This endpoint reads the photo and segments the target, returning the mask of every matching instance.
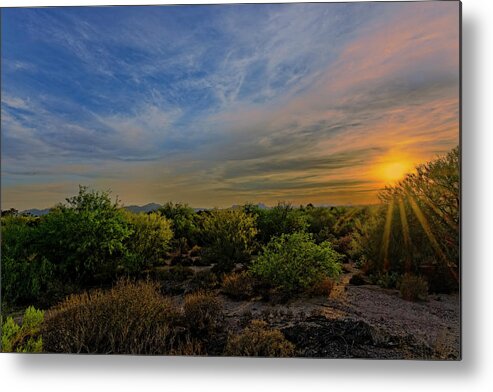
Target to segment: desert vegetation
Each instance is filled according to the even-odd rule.
[[[364,314],[379,311],[357,310],[357,297],[382,298],[397,309],[409,307],[426,315],[430,307],[445,299],[457,302],[460,277],[460,224],[459,151],[456,147],[450,153],[418,166],[402,180],[380,191],[380,204],[364,206],[295,206],[283,201],[270,209],[250,204],[227,209],[196,210],[184,204],[166,203],[150,213],[131,213],[109,194],[81,186],[78,194],[55,206],[43,217],[24,215],[14,210],[4,211],[1,218],[2,252],[2,350],[8,352],[50,352],[169,355],[306,356],[409,357],[450,359],[458,356],[456,342],[447,345],[442,334],[423,338],[398,330],[398,319],[391,329]],[[447,320],[441,320],[440,328],[447,328]]]

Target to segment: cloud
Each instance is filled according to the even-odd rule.
[[[7,203],[16,203],[21,185],[65,183],[64,190],[81,181],[128,193],[130,202],[163,201],[167,198],[191,202],[199,206],[226,205],[262,197],[272,201],[282,197],[304,201],[345,203],[371,201],[381,185],[371,168],[399,154],[419,163],[458,144],[458,42],[458,5],[453,2],[398,3],[310,4],[105,8],[7,10],[1,15],[6,27],[2,39],[2,62],[9,65],[2,72],[2,186]]]

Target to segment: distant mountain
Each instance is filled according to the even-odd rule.
[[[154,203],[148,203],[148,204],[141,206],[134,205],[123,207],[127,210],[134,213],[140,213],[142,212],[147,213],[152,212],[158,210],[161,206],[160,204]]]
[[[147,213],[155,211],[159,209],[162,205],[155,203],[148,203],[148,204],[141,206],[136,205],[124,206],[125,209],[133,213]],[[39,209],[33,208],[35,209],[31,209],[25,210],[20,213],[25,214],[29,214],[35,216],[42,216],[48,214],[51,208],[43,209]],[[271,208],[262,203],[258,203],[257,206],[261,209],[267,209]],[[195,212],[212,210],[210,208],[194,208]],[[234,205],[230,208],[234,209],[236,208],[240,208],[244,205]]]
[[[22,211],[21,214],[36,216],[42,216],[48,214],[50,210],[50,208],[43,209],[39,209],[33,208],[35,209],[30,209]]]
[[[256,203],[258,204],[253,204],[251,205],[256,206],[260,209],[269,209],[272,207],[269,207],[263,203]],[[239,209],[244,207],[244,204],[236,204],[232,205],[231,209]]]

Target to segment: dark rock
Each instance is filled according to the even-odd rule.
[[[362,274],[356,274],[352,276],[349,281],[349,284],[356,286],[365,285],[370,283],[368,279]]]

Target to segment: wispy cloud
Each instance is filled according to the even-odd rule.
[[[180,200],[202,206],[223,205],[254,200],[272,202],[284,198],[299,202],[371,202],[382,185],[371,169],[397,153],[419,163],[458,144],[458,5],[453,2],[424,2],[420,3],[368,3],[88,8],[12,9],[2,12],[2,197],[4,206],[39,207],[59,193],[52,191],[40,199],[44,186],[59,190],[75,189],[78,181],[112,189],[131,202]]]

